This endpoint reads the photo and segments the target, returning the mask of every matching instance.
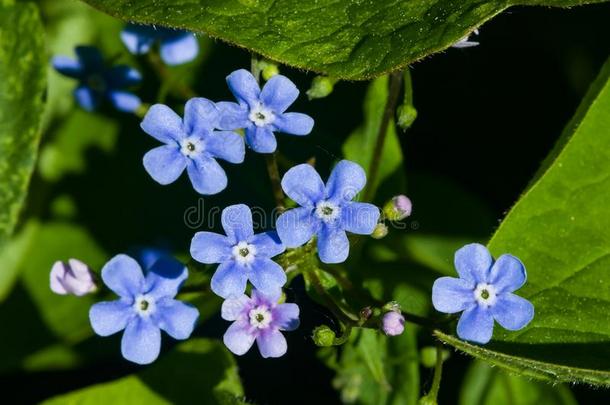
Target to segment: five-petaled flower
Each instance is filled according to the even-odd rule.
[[[299,307],[293,303],[277,304],[282,292],[266,293],[253,289],[250,297],[243,295],[225,300],[221,309],[221,315],[223,319],[234,322],[227,330],[223,338],[225,344],[230,351],[237,355],[243,355],[248,351],[256,340],[260,353],[264,358],[273,357],[280,357],[287,352],[287,344],[286,339],[280,331],[291,331],[297,329],[299,325]]]
[[[534,307],[529,301],[512,293],[524,285],[527,277],[525,267],[518,258],[508,254],[501,255],[495,262],[486,247],[479,244],[469,244],[458,250],[455,255],[455,266],[460,278],[442,277],[436,280],[433,286],[432,299],[434,307],[440,312],[453,313],[464,311],[458,323],[457,332],[460,338],[474,342],[484,344],[490,341],[493,333],[494,319],[503,327],[512,331],[522,329],[534,318]]]
[[[230,131],[216,131],[220,115],[218,109],[214,103],[204,98],[192,98],[185,105],[184,121],[170,107],[160,104],[155,104],[148,111],[141,124],[141,128],[149,135],[166,144],[148,151],[143,159],[144,167],[154,180],[163,185],[171,184],[181,175],[185,168],[195,190],[201,194],[208,195],[219,193],[227,186],[227,177],[225,172],[215,159],[219,158],[234,164],[244,162],[245,148],[242,136]]]
[[[121,38],[124,44],[132,54],[147,54],[155,43],[159,41],[159,50],[161,58],[167,65],[180,65],[191,61],[195,59],[199,51],[199,45],[197,40],[191,32],[160,27],[155,27],[143,25],[128,24],[121,32]]]
[[[102,270],[102,278],[105,284],[120,297],[118,300],[94,304],[89,311],[90,322],[95,333],[101,336],[109,336],[124,329],[121,345],[122,354],[125,359],[140,364],[148,364],[154,361],[159,355],[161,343],[161,329],[175,339],[185,340],[191,335],[199,314],[197,309],[174,298],[188,274],[186,267],[172,258],[166,257],[158,259],[144,276],[142,269],[135,260],[123,254],[116,256],[107,263]]]
[[[211,290],[223,298],[242,295],[246,289],[247,281],[250,280],[254,287],[265,294],[276,294],[287,281],[285,273],[280,265],[270,259],[283,252],[285,248],[274,231],[254,234],[252,215],[249,207],[242,204],[230,206],[224,209],[221,216],[221,222],[227,236],[210,232],[199,232],[193,237],[190,250],[192,257],[197,261],[208,264],[220,263],[211,281]]]
[[[140,98],[134,94],[123,89],[140,83],[141,75],[137,70],[125,65],[118,65],[111,67],[105,66],[103,58],[100,52],[97,48],[89,46],[79,46],[75,48],[77,60],[64,56],[54,56],[52,63],[55,69],[63,75],[79,80],[79,86],[74,90],[74,95],[79,105],[87,111],[94,111],[105,98],[118,110],[125,112],[133,112],[139,108],[141,104]]]
[[[351,201],[366,184],[366,177],[363,169],[354,162],[342,160],[335,167],[325,185],[313,167],[307,164],[298,165],[287,171],[281,182],[284,192],[301,206],[283,213],[277,220],[277,231],[283,243],[288,247],[298,247],[309,241],[316,234],[318,238],[317,245],[320,260],[325,263],[340,263],[347,259],[349,252],[349,243],[346,231],[358,234],[368,235],[373,232],[380,216],[379,208],[371,204]]]
[[[258,153],[271,153],[275,151],[277,146],[274,131],[295,135],[306,135],[310,133],[314,124],[313,119],[304,113],[284,112],[298,97],[299,91],[289,79],[281,75],[275,75],[267,82],[261,90],[256,80],[252,74],[244,69],[240,69],[230,74],[226,80],[231,91],[239,103],[225,102],[219,102],[218,107],[223,111],[220,125],[222,129],[231,130],[244,128],[248,146]]]

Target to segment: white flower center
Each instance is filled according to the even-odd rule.
[[[494,305],[497,299],[497,295],[496,290],[494,286],[486,283],[478,283],[474,291],[474,295],[475,299],[479,304],[484,306],[489,307]]]
[[[147,317],[151,315],[155,310],[156,306],[155,301],[153,297],[148,295],[140,295],[136,297],[134,302],[133,307],[137,314],[143,317]]]
[[[195,136],[191,136],[182,140],[180,143],[181,148],[180,151],[183,155],[187,157],[192,158],[202,153],[204,149],[204,145],[201,139]]]
[[[262,103],[259,103],[250,109],[249,118],[257,127],[262,127],[272,123],[275,119],[275,116],[273,112],[265,107]]]
[[[232,253],[235,259],[239,264],[246,265],[251,263],[254,261],[257,251],[255,246],[248,243],[244,241],[240,241],[237,245],[233,246]]]
[[[265,305],[260,306],[256,307],[249,311],[249,316],[250,324],[255,327],[259,329],[264,329],[268,327],[272,321],[272,317],[271,313]]]
[[[316,206],[315,212],[317,216],[325,222],[332,222],[338,218],[341,211],[340,207],[333,203],[329,201],[320,201]]]

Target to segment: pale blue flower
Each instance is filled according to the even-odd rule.
[[[194,60],[198,54],[199,50],[199,44],[196,38],[191,32],[161,27],[155,27],[142,25],[128,24],[121,32],[121,38],[124,44],[132,54],[145,54],[149,52],[155,42],[159,42],[159,50],[161,59],[168,65],[180,65]]]

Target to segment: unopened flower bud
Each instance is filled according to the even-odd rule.
[[[314,343],[318,346],[325,347],[332,346],[336,336],[335,332],[326,325],[322,325],[314,328],[312,339],[313,337]]]
[[[408,104],[403,104],[398,107],[396,112],[397,116],[397,125],[404,131],[411,127],[411,126],[417,117],[417,111],[412,105]]]
[[[57,294],[82,296],[97,290],[91,270],[86,264],[76,259],[69,259],[68,262],[56,261],[51,269],[50,278],[50,289]]]
[[[399,195],[392,198],[384,207],[384,214],[389,220],[394,221],[399,221],[406,218],[411,215],[412,209],[412,203],[410,199],[404,195]]]
[[[360,315],[360,319],[365,321],[369,319],[373,313],[372,309],[368,306],[360,310],[359,315]]]
[[[309,100],[327,97],[327,96],[331,94],[334,88],[334,84],[338,81],[336,79],[325,76],[316,76],[312,81],[310,89],[306,93],[309,99]]]
[[[279,70],[278,65],[274,62],[266,60],[262,60],[260,61],[259,62],[259,68],[261,69],[261,73],[264,80],[267,81],[277,74],[279,74]]]
[[[383,317],[382,322],[382,329],[385,334],[389,336],[398,336],[404,332],[404,327],[405,319],[399,312],[391,311],[386,313]]]
[[[372,238],[377,239],[381,239],[388,235],[388,227],[383,223],[378,223],[375,228],[372,234],[371,235]]]
[[[437,352],[436,347],[430,346],[425,346],[420,351],[420,361],[423,366],[427,368],[434,368],[436,364]],[[442,350],[442,357],[443,361],[447,360],[451,354],[446,350]]]

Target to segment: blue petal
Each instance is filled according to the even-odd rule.
[[[182,119],[171,109],[165,105],[161,104],[156,104],[151,106],[140,125],[145,132],[163,143],[172,144],[185,138],[186,136],[184,132]]]
[[[129,66],[125,65],[116,65],[111,68],[108,72],[107,76],[111,87],[116,88],[122,88],[132,86],[141,83],[142,77],[139,71]]]
[[[91,46],[77,46],[75,49],[78,58],[82,65],[84,70],[90,73],[93,72],[99,72],[104,68],[104,63],[102,55],[98,48]]]
[[[190,253],[193,258],[199,262],[207,264],[220,263],[231,259],[232,255],[231,251],[232,245],[226,236],[210,232],[197,232],[192,239],[190,249]]]
[[[268,126],[262,127],[252,125],[247,127],[245,131],[246,135],[246,142],[250,148],[254,151],[258,153],[272,153],[276,150],[277,146],[277,142],[275,137],[272,131]]]
[[[460,278],[476,283],[487,282],[490,268],[492,266],[493,260],[489,252],[486,247],[480,244],[473,243],[466,245],[455,252],[454,263]]]
[[[189,338],[195,327],[200,312],[193,306],[174,299],[165,299],[157,302],[156,312],[154,313],[153,317],[157,327],[163,330],[174,339],[183,340]]]
[[[491,339],[493,332],[494,321],[492,315],[488,310],[477,305],[476,305],[464,311],[458,322],[457,329],[457,333],[460,338],[466,340],[482,344],[488,343]]]
[[[326,193],[329,198],[335,200],[343,200],[348,201],[353,199],[364,187],[366,183],[366,176],[364,171],[361,166],[356,163],[346,160],[341,160],[334,168],[328,180],[326,187]]]
[[[265,84],[260,94],[260,99],[266,107],[270,108],[277,114],[283,113],[297,98],[299,94],[299,91],[293,82],[283,75],[275,75]]]
[[[69,77],[78,79],[82,78],[84,73],[82,64],[77,60],[64,56],[55,56],[52,60],[52,64],[55,69],[60,73],[64,75]]]
[[[356,202],[347,202],[342,205],[341,210],[341,226],[346,230],[353,233],[363,235],[368,235],[373,232],[378,222],[380,215],[379,208],[372,204]]]
[[[434,282],[432,292],[432,301],[434,308],[438,311],[446,313],[455,313],[463,311],[475,304],[474,291],[474,284],[461,278],[445,277],[441,277]]]
[[[142,248],[136,250],[134,255],[136,260],[141,266],[146,271],[150,269],[155,262],[161,258],[169,255],[168,251],[164,249],[150,248]]]
[[[93,329],[96,334],[102,336],[108,336],[118,332],[124,329],[129,321],[135,314],[129,302],[124,300],[117,300],[113,301],[96,303],[90,308],[89,315],[90,322]]]
[[[322,262],[331,264],[344,262],[347,258],[349,254],[349,241],[345,232],[345,231],[337,227],[330,226],[326,224],[323,224],[319,233],[318,234],[318,240],[317,245],[319,258]]]
[[[136,95],[130,92],[126,91],[113,90],[108,93],[108,97],[113,106],[118,110],[123,112],[132,113],[136,111],[140,107],[142,103],[140,98]]]
[[[523,264],[519,259],[514,256],[508,254],[504,254],[498,258],[496,262],[492,265],[488,281],[489,283],[494,285],[497,293],[506,292],[512,292],[519,289],[525,284],[527,277],[525,266]]]
[[[511,293],[507,293],[503,294],[498,294],[496,303],[491,308],[491,312],[495,320],[504,328],[512,331],[519,330],[525,327],[534,318],[534,307],[530,301]]]
[[[199,44],[193,33],[185,32],[165,38],[161,41],[160,50],[160,55],[162,60],[168,65],[173,66],[183,64],[192,61],[197,57],[199,50]]]
[[[251,302],[250,298],[247,295],[243,294],[232,298],[225,299],[223,303],[221,309],[221,317],[225,320],[230,321],[234,321],[243,316],[243,315],[247,316],[246,312],[250,306]]]
[[[236,321],[228,328],[223,337],[223,341],[225,345],[230,351],[236,355],[243,355],[250,349],[255,339],[255,335],[249,332],[250,326],[247,321]]]
[[[221,215],[221,222],[224,230],[228,237],[233,243],[237,243],[241,241],[248,241],[254,234],[252,216],[250,208],[247,205],[241,204],[232,205],[224,209]]]
[[[297,304],[291,303],[285,303],[279,305],[273,309],[272,315],[274,326],[278,327],[281,330],[291,331],[297,329],[300,323],[299,318],[299,308]]]
[[[144,155],[143,162],[145,168],[152,178],[160,184],[165,185],[172,183],[181,175],[187,165],[188,159],[181,154],[176,146],[164,145],[153,149]]]
[[[218,129],[227,130],[234,130],[248,127],[251,123],[248,117],[249,114],[247,106],[231,102],[218,102],[216,105],[220,112],[220,120]]]
[[[225,172],[215,159],[199,156],[199,157],[191,160],[187,167],[188,174],[194,189],[199,193],[205,195],[209,195],[216,194],[225,189],[227,185],[227,177]]]
[[[260,353],[263,358],[275,358],[283,356],[287,350],[287,343],[285,338],[281,332],[277,330],[271,329],[265,329],[256,339],[257,343]]]
[[[283,269],[280,265],[268,258],[256,258],[252,265],[248,276],[253,286],[259,291],[272,294],[276,291],[281,291],[281,289],[287,280],[286,275]]]
[[[115,256],[103,266],[101,273],[102,279],[107,286],[118,295],[125,298],[132,298],[139,294],[143,291],[144,283],[144,277],[140,265],[132,258],[124,254],[120,254]]]
[[[259,102],[260,88],[253,75],[248,71],[244,69],[239,69],[239,70],[232,72],[226,79],[229,89],[240,103],[246,103],[251,107]]]
[[[256,234],[250,239],[249,243],[253,244],[256,248],[258,257],[266,257],[270,258],[282,253],[285,251],[285,247],[282,243],[276,231],[272,231]]]
[[[188,277],[188,270],[184,264],[170,256],[163,256],[156,261],[149,270],[146,276],[145,283],[147,293],[158,299],[166,297],[172,298],[176,296],[182,284]]]
[[[85,85],[81,85],[74,90],[74,96],[77,102],[84,110],[89,111],[94,111],[99,105],[101,101],[101,94],[92,90],[92,89]]]
[[[228,131],[213,131],[205,138],[206,146],[206,151],[214,157],[222,159],[231,163],[243,163],[245,156],[245,146],[243,137],[234,132]]]
[[[286,247],[294,248],[302,245],[308,242],[317,232],[320,226],[320,220],[314,217],[312,208],[300,207],[294,209],[288,210],[279,217],[276,224],[276,229],[280,238]]]
[[[123,335],[121,343],[121,350],[124,358],[132,362],[143,365],[152,363],[158,356],[160,352],[161,338],[160,329],[154,325],[151,319],[144,319],[140,317],[135,317],[128,324]]]
[[[241,266],[237,265],[235,261],[229,261],[220,264],[218,267],[211,280],[211,288],[213,292],[223,298],[227,298],[240,296],[245,292],[247,281],[247,274]]]
[[[143,54],[148,53],[156,38],[156,36],[152,28],[147,26],[140,26],[132,24],[128,24],[121,32],[120,35],[123,43],[132,54]]]
[[[300,113],[284,113],[277,117],[273,123],[273,125],[277,131],[284,133],[303,136],[303,135],[307,135],[313,130],[314,120],[310,116]]]
[[[316,203],[323,199],[325,191],[324,184],[315,169],[310,164],[300,164],[289,169],[282,178],[281,184],[283,189],[287,196],[302,206],[307,207],[314,207]]]
[[[189,100],[185,105],[184,120],[184,126],[187,133],[191,135],[207,133],[218,126],[220,116],[220,112],[214,103],[208,99],[197,97]]]

